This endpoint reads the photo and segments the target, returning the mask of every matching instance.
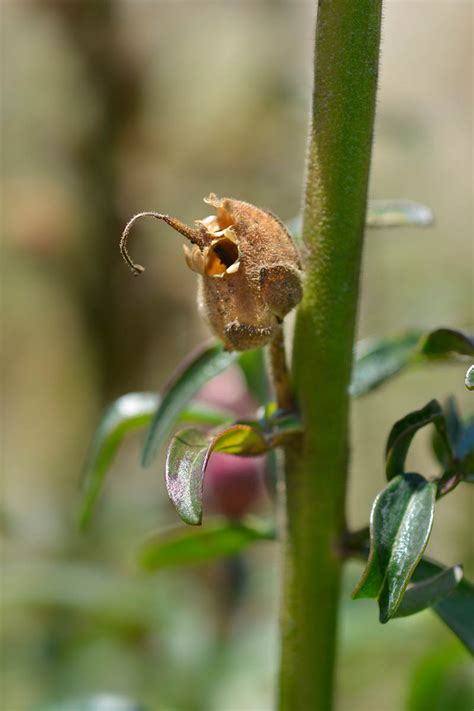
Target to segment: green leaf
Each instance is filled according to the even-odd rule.
[[[236,555],[256,541],[274,540],[275,534],[273,526],[260,522],[256,523],[250,522],[235,523],[224,520],[209,521],[201,528],[192,528],[180,526],[164,531],[159,532],[147,541],[142,547],[140,554],[141,565],[148,570],[152,570],[200,563],[211,560]]]
[[[435,612],[462,642],[473,655],[474,653],[474,587],[470,582],[463,578],[451,594],[435,603],[432,608]],[[416,583],[427,580],[447,568],[427,558],[423,558],[413,574],[412,580]]]
[[[73,698],[49,703],[45,705],[35,706],[31,711],[146,711],[145,707],[138,703],[125,697],[112,694],[97,694],[93,696]]]
[[[373,338],[365,339],[356,345],[352,380],[350,388],[350,394],[355,397],[363,395],[376,388],[408,366],[417,364],[435,358],[447,358],[454,353],[464,355],[470,354],[474,348],[472,339],[462,333],[448,329],[438,329],[425,335],[419,330],[410,331],[393,337],[385,338]]]
[[[420,354],[430,357],[444,356],[451,352],[461,355],[474,356],[474,339],[459,331],[447,328],[440,328],[428,334],[424,340],[420,347]]]
[[[464,474],[465,480],[470,482],[474,482],[474,423],[472,421],[465,425],[456,447],[455,454],[456,458],[460,461],[460,467]]]
[[[366,226],[370,228],[399,227],[409,227],[428,226],[432,224],[433,220],[433,214],[429,207],[413,201],[398,199],[386,199],[384,200],[369,200],[366,221]],[[302,240],[302,218],[299,216],[289,220],[286,224],[287,228],[294,240],[299,244]]]
[[[466,711],[472,709],[474,696],[474,677],[472,673],[472,662],[460,645],[451,643],[440,648],[439,644],[427,654],[414,668],[412,672],[406,711]]]
[[[160,401],[160,397],[154,393],[132,393],[122,396],[108,407],[101,419],[89,449],[83,475],[83,503],[79,520],[81,528],[85,528],[89,521],[102,486],[104,478],[120,444],[127,433],[133,430],[148,424]]]
[[[473,391],[474,389],[474,365],[471,365],[467,371],[465,377],[465,385],[468,390]]]
[[[129,573],[115,572],[103,565],[93,565],[89,563],[31,559],[6,564],[1,567],[2,587],[0,602],[2,616],[8,613],[8,608],[17,606],[59,608],[72,613],[105,620],[108,625],[124,628],[149,628],[161,623],[163,616],[163,600],[158,605],[156,588],[150,581],[132,577]]]
[[[168,438],[179,417],[180,413],[204,384],[224,370],[238,358],[237,352],[226,352],[221,344],[213,344],[205,346],[195,353],[181,366],[164,392],[161,403],[154,417],[144,445],[143,456],[143,466],[150,466],[159,448]]]
[[[363,395],[374,389],[399,372],[413,360],[417,352],[421,335],[421,331],[412,331],[390,338],[367,339],[357,344],[355,351],[355,356],[350,393],[354,398]]]
[[[412,440],[417,431],[421,428],[431,423],[434,424],[443,442],[450,457],[452,456],[451,446],[447,437],[446,424],[443,412],[437,400],[432,400],[425,406],[419,410],[410,413],[395,423],[392,428],[387,441],[385,457],[386,463],[386,474],[388,481],[395,476],[404,472],[405,460]]]
[[[436,492],[436,484],[428,481],[418,474],[404,474],[392,479],[387,486],[376,498],[373,505],[370,522],[370,555],[364,572],[353,593],[353,598],[374,597],[379,599],[380,620],[383,624],[395,615],[412,574],[424,551],[431,531]]]
[[[463,570],[461,565],[457,565],[450,568],[446,568],[435,575],[420,582],[414,584],[413,577],[405,593],[394,617],[403,617],[415,614],[435,604],[452,593],[462,580],[463,576]]]
[[[179,515],[185,523],[192,525],[200,525],[202,520],[202,495],[204,474],[212,452],[221,452],[243,456],[253,456],[266,452],[270,446],[262,431],[247,424],[237,424],[217,433],[207,433],[195,428],[190,428],[179,432],[172,438],[168,451],[166,463],[166,485],[169,496]]]
[[[423,205],[412,201],[399,199],[388,199],[386,200],[370,200],[369,202],[366,220],[366,226],[372,228],[395,227],[422,226],[428,226],[432,224],[433,220],[433,215],[431,209]]]
[[[259,404],[263,404],[267,402],[270,396],[270,389],[265,364],[265,357],[263,348],[260,348],[241,352],[238,357],[238,364],[241,369],[247,384],[249,390]]]
[[[130,393],[121,397],[111,404],[106,410],[100,421],[90,446],[82,478],[83,499],[79,517],[79,524],[82,530],[86,529],[90,521],[106,475],[121,443],[127,434],[133,430],[143,427],[149,424],[160,403],[160,398],[156,393]],[[202,405],[195,404],[180,412],[179,420],[183,422],[191,421],[212,426],[222,424],[231,419],[231,415],[222,411]]]

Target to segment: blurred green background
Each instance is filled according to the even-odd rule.
[[[135,281],[120,259],[118,242],[123,223],[140,210],[166,211],[190,223],[209,212],[200,200],[211,191],[268,207],[286,220],[299,213],[311,82],[313,3],[287,0],[202,1],[2,0],[2,47],[3,341],[3,481],[1,519],[5,570],[1,590],[3,711],[30,710],[59,699],[109,691],[127,695],[158,711],[269,711],[272,707],[277,659],[278,562],[275,546],[264,543],[245,555],[237,572],[224,563],[151,575],[140,574],[136,562],[137,545],[146,534],[176,521],[165,495],[161,463],[146,472],[138,464],[142,435],[130,437],[120,451],[90,533],[79,535],[76,524],[81,466],[101,411],[110,400],[129,390],[159,390],[177,362],[208,334],[195,308],[195,277],[184,265],[180,240],[162,224],[144,222],[137,231],[132,253],[148,270]],[[437,220],[431,229],[370,230],[365,246],[359,336],[394,333],[408,327],[465,326],[472,324],[473,3],[467,2],[386,2],[371,198],[409,198],[432,206]],[[452,666],[443,691],[451,709],[470,709],[465,696],[467,654],[430,611],[380,627],[373,601],[351,602],[347,596],[361,568],[350,564],[342,602],[341,643],[337,685],[338,711],[423,711],[416,698],[431,655],[441,667]],[[354,406],[349,519],[354,527],[366,524],[372,500],[383,485],[383,446],[392,422],[431,399],[455,394],[465,415],[472,409],[472,396],[463,387],[464,364],[415,368]],[[439,504],[429,554],[449,565],[464,561],[467,575],[473,577],[472,494],[465,485]],[[430,476],[437,472],[423,431],[410,453],[410,468]],[[232,593],[236,575],[243,589]]]

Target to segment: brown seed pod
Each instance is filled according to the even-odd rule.
[[[141,273],[144,268],[133,263],[127,251],[127,241],[132,224],[140,217],[149,216],[162,220],[186,237],[193,245],[184,247],[187,266],[201,276],[199,287],[199,308],[214,332],[223,342],[227,350],[244,350],[266,345],[274,336],[285,315],[298,304],[302,296],[302,276],[301,265],[297,251],[290,235],[281,221],[273,214],[241,201],[225,198],[220,199],[213,194],[204,200],[215,208],[216,214],[197,221],[194,229],[169,216],[154,212],[139,213],[126,225],[120,244],[122,256],[135,274]]]

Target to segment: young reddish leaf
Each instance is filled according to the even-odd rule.
[[[426,579],[420,582],[413,582],[413,576],[411,582],[408,586],[394,617],[403,617],[412,615],[432,606],[452,593],[460,583],[463,577],[463,570],[461,565],[457,565],[450,568],[446,568],[433,576]]]
[[[413,572],[421,557],[425,548],[431,531],[436,492],[436,484],[427,481],[418,474],[404,474],[392,479],[387,486],[376,498],[373,505],[370,522],[370,555],[364,572],[353,593],[353,598],[374,597],[379,599],[380,619],[382,623],[387,622],[396,612]]]
[[[430,357],[443,356],[451,352],[461,355],[474,356],[474,339],[467,335],[459,331],[447,328],[440,328],[427,335],[420,348],[420,353]]]
[[[452,457],[452,449],[447,434],[446,424],[443,412],[437,400],[432,400],[424,407],[407,415],[395,423],[392,428],[387,441],[385,454],[386,474],[388,480],[404,472],[405,461],[412,439],[419,429],[429,424],[434,424],[442,440],[450,458]]]
[[[269,448],[269,444],[260,430],[245,424],[237,424],[217,433],[207,433],[195,428],[190,428],[179,432],[172,438],[168,451],[166,463],[166,483],[168,494],[180,517],[187,523],[191,525],[200,525],[202,520],[202,495],[204,474],[212,452],[222,452],[244,456],[253,456],[266,452]]]
[[[179,417],[180,413],[203,385],[226,368],[237,359],[238,353],[224,351],[222,344],[207,344],[192,355],[180,367],[164,391],[161,403],[155,414],[146,439],[143,452],[143,466],[150,466],[159,448],[168,438]]]
[[[240,523],[223,520],[206,521],[206,525],[201,528],[190,528],[181,526],[159,532],[148,540],[142,547],[140,554],[141,565],[148,571],[171,567],[195,564],[219,558],[235,555],[257,541],[274,540],[275,536],[274,528],[267,523],[250,521]]]
[[[180,431],[171,439],[166,462],[166,486],[170,498],[181,518],[190,525],[200,525],[202,518],[202,510],[203,480],[211,452],[217,452],[243,456],[256,456],[267,452],[271,449],[282,444],[289,438],[300,432],[302,427],[300,420],[294,415],[280,416],[276,413],[266,422],[240,421],[220,431],[205,432],[196,428],[191,428]]]

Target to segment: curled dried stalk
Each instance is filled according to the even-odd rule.
[[[152,211],[147,211],[136,214],[132,217],[126,225],[123,231],[120,242],[120,251],[124,260],[131,270],[134,275],[137,276],[144,272],[145,268],[141,265],[136,263],[132,260],[128,251],[127,246],[131,228],[138,219],[145,217],[151,217],[163,221],[188,239],[192,243],[196,245],[201,249],[205,246],[205,242],[199,231],[191,228],[175,218],[164,214]]]

